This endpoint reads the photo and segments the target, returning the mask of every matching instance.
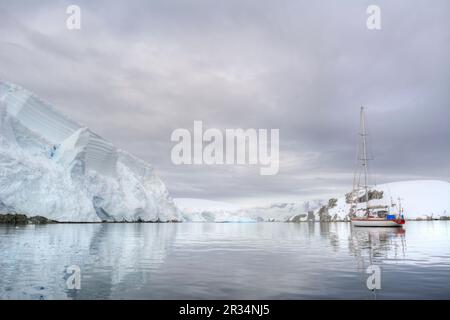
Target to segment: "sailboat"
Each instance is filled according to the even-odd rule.
[[[367,147],[367,143],[366,139],[367,135],[365,122],[364,107],[361,107],[360,116],[360,138],[358,152],[358,160],[360,162],[355,173],[353,185],[353,190],[350,194],[349,199],[351,203],[350,215],[352,226],[359,227],[402,227],[405,223],[403,212],[400,202],[396,205],[391,201],[391,206],[383,205],[371,205],[370,201],[376,202],[371,198],[376,198],[377,193],[376,190],[370,190],[368,183],[368,168]],[[390,212],[397,206],[397,209],[395,213]]]

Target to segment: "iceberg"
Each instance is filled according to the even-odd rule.
[[[0,82],[0,211],[20,213],[29,216],[40,216],[60,222],[181,221],[181,215],[169,194],[163,182],[157,177],[152,166],[140,159],[118,148],[89,129],[68,118],[27,90],[11,83]]]

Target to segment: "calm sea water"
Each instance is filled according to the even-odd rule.
[[[450,221],[429,222],[408,222],[405,229],[353,228],[347,223],[228,223],[220,224],[198,223],[162,224],[64,224],[37,226],[0,226],[0,298],[5,299],[250,299],[307,299],[311,298],[342,299],[450,299]],[[373,292],[366,288],[367,272],[369,264],[381,267],[381,289]],[[67,288],[67,266],[76,265],[80,268],[81,290]]]

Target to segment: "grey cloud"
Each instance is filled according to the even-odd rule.
[[[65,8],[71,1],[0,1],[0,78],[21,84],[113,142],[152,163],[174,196],[195,197],[235,201],[325,197],[347,191],[350,186],[355,154],[359,105],[366,105],[374,159],[372,167],[378,182],[420,178],[449,179],[450,171],[449,160],[450,82],[450,26],[448,1],[434,1],[432,7],[425,1],[376,1],[382,10],[382,31],[370,31],[365,28],[366,8],[373,1],[199,1],[127,1],[77,1],[82,9],[82,31],[72,33],[65,28]],[[194,120],[203,120],[206,127],[229,128],[280,128],[281,173],[273,177],[259,176],[255,167],[236,167],[174,166],[170,160],[170,133],[177,127],[192,129]]]

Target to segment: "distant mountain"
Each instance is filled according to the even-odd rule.
[[[175,198],[174,201],[177,206],[180,209],[183,221],[190,222],[253,222],[253,220],[238,214],[242,207],[230,203],[214,201],[202,199],[188,198]]]
[[[303,215],[307,216],[308,212],[311,212],[320,207],[324,202],[319,200],[315,201],[310,201],[295,203],[275,203],[262,206],[244,207],[228,203],[201,199],[183,198],[175,198],[174,200],[181,212],[184,221],[201,222],[252,222],[275,221],[286,221],[291,217],[297,215]]]
[[[68,118],[30,92],[13,84],[0,82],[0,213],[10,212],[24,214],[28,216],[42,216],[49,219],[64,222],[133,221],[168,221],[181,219],[179,212],[169,195],[164,184],[155,174],[151,165],[124,151],[119,149],[89,129]]]
[[[178,198],[174,200],[180,209],[184,221],[209,222],[248,222],[271,221],[301,222],[306,221],[349,221],[350,203],[346,203],[346,195],[330,199],[328,201],[320,200],[292,203],[275,203],[263,206],[249,207],[241,207],[228,203],[199,199]],[[416,180],[382,184],[373,188],[380,199],[370,200],[370,205],[391,205],[391,198],[395,204],[400,198],[406,220],[415,220],[446,219],[450,217],[450,183],[444,181],[424,180]],[[392,207],[394,213],[397,207]]]

